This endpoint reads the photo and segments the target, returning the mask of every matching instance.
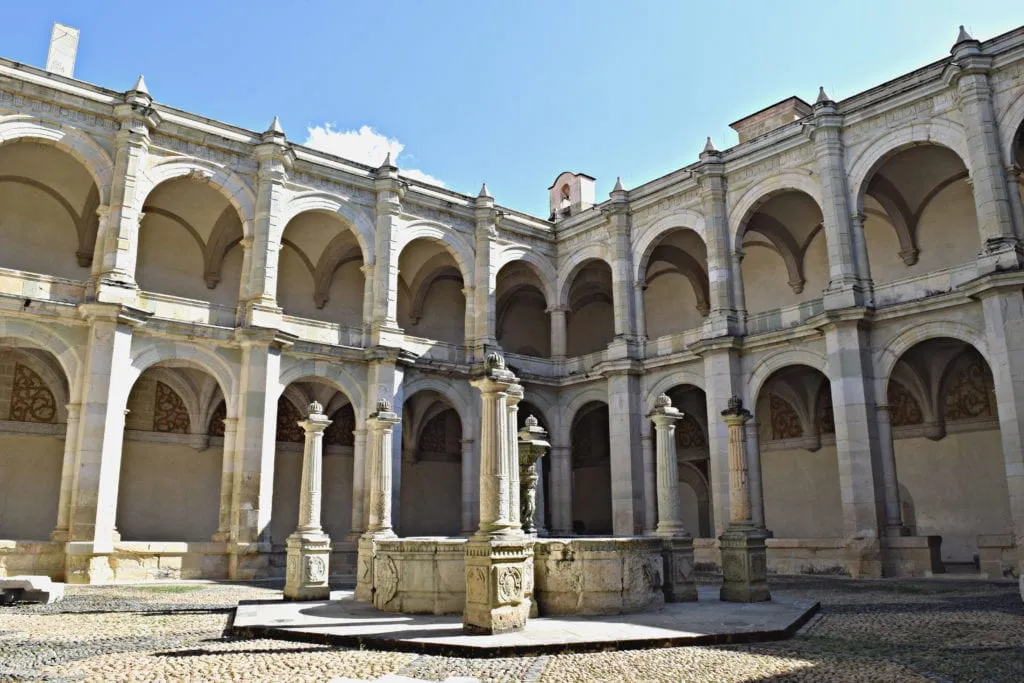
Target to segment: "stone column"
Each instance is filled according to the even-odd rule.
[[[856,270],[860,288],[864,296],[865,305],[874,306],[873,291],[873,279],[871,273],[865,230],[866,214],[859,212],[853,212],[850,217],[850,226],[856,264]]]
[[[466,283],[467,287],[472,287],[471,300],[467,299],[467,315],[472,317],[467,332],[466,340],[473,359],[482,360],[488,348],[496,348],[494,285],[497,273],[492,271],[494,241],[497,236],[495,203],[484,184],[474,202],[475,238],[475,281]]]
[[[715,535],[721,535],[727,528],[729,517],[729,491],[728,430],[721,418],[717,407],[727,403],[730,397],[742,393],[741,370],[737,346],[730,338],[706,342],[695,348],[704,360],[705,389],[708,410],[709,474],[710,498],[712,505],[711,527]]]
[[[67,547],[66,580],[70,583],[94,583],[112,580],[112,572],[108,558],[118,537],[115,525],[125,419],[125,407],[131,386],[128,381],[131,355],[130,350],[134,328],[144,323],[149,314],[122,306],[103,304],[81,304],[79,308],[91,323],[88,347],[85,351],[80,417],[69,523],[69,542]]]
[[[851,233],[849,205],[842,138],[842,116],[838,113],[835,102],[829,99],[822,88],[814,108],[811,136],[814,143],[816,167],[820,180],[823,221],[828,250],[830,279],[824,300],[826,308],[844,308],[863,304],[855,258],[854,240]]]
[[[380,398],[376,405],[376,412],[367,419],[367,427],[369,443],[368,453],[370,476],[368,528],[359,541],[357,563],[357,583],[355,593],[355,599],[369,602],[373,601],[375,585],[375,544],[377,540],[395,538],[392,526],[392,472],[394,455],[392,444],[392,430],[400,421],[389,400]]]
[[[612,279],[615,334],[619,341],[626,343],[626,356],[633,357],[636,353],[636,299],[634,295],[634,285],[631,232],[631,224],[629,210],[628,194],[619,184],[610,194],[610,201],[601,208],[609,217],[610,244],[612,257]]]
[[[905,535],[903,525],[893,440],[890,405],[876,405],[876,411],[878,427],[879,449],[883,480],[884,502],[885,511],[884,530],[885,536],[892,537]]]
[[[727,214],[725,169],[721,153],[714,149],[709,138],[705,151],[700,156],[700,164],[697,171],[701,197],[701,206],[704,214],[708,246],[707,254],[709,287],[709,314],[706,321],[705,337],[713,338],[742,332],[739,325],[744,315],[741,282],[739,288],[740,295],[736,296],[733,290],[739,280],[733,275],[734,266],[729,249],[730,238]]]
[[[613,533],[617,535],[636,535],[643,534],[644,486],[642,457],[634,457],[641,443],[640,434],[640,424],[643,419],[639,376],[634,369],[608,372],[609,432]]]
[[[751,518],[751,508],[748,479],[745,426],[752,415],[742,407],[742,401],[734,396],[729,401],[728,408],[721,413],[728,430],[728,444],[730,507],[729,526],[720,539],[723,574],[723,584],[720,594],[721,601],[757,602],[770,600],[766,577],[767,572],[765,534],[763,529],[755,525]]]
[[[951,50],[953,59],[943,73],[944,79],[953,91],[961,112],[966,139],[972,188],[983,251],[979,256],[979,271],[983,273],[1020,268],[1022,261],[1021,245],[1013,227],[1013,214],[1009,194],[1011,189],[1008,185],[1000,144],[998,126],[994,108],[992,88],[989,79],[993,58],[983,53],[980,42],[968,35],[961,25],[959,37]]]
[[[654,411],[648,416],[655,424],[656,433],[658,522],[656,534],[663,539],[664,580],[663,585],[666,602],[693,601],[697,599],[697,592],[693,577],[693,550],[692,537],[684,528],[681,517],[677,453],[674,433],[676,422],[683,417],[682,413],[673,407],[670,399],[665,393],[656,398]]]
[[[481,394],[480,433],[480,521],[478,531],[466,544],[465,566],[466,578],[466,598],[463,620],[464,630],[469,633],[492,634],[523,630],[530,611],[531,603],[526,596],[526,590],[533,577],[526,575],[532,556],[521,528],[512,526],[509,495],[509,434],[506,423],[508,417],[507,398],[509,388],[517,382],[515,375],[506,369],[505,361],[499,354],[490,353],[485,360],[485,374],[471,383]]]
[[[517,529],[523,525],[521,514],[520,464],[518,440],[518,405],[524,396],[523,386],[514,384],[508,388],[506,400],[507,412],[506,424],[507,436],[506,456],[509,461],[508,465],[509,479],[508,487],[509,503],[509,520],[512,528]]]
[[[477,523],[476,512],[479,502],[473,493],[478,487],[479,476],[476,470],[474,454],[474,439],[468,438],[462,440],[461,480],[462,484],[462,494],[461,529],[463,535],[468,536],[474,532]]]
[[[285,185],[294,157],[276,117],[271,126],[261,137],[261,143],[256,146],[255,153],[258,164],[255,211],[251,238],[243,241],[245,252],[241,298],[244,303],[246,320],[250,326],[279,327],[282,312],[277,303],[279,253],[285,228],[283,210],[287,199]]]
[[[306,420],[298,423],[305,430],[305,438],[301,482],[298,525],[296,531],[287,539],[287,561],[284,597],[289,600],[329,600],[329,565],[331,542],[321,527],[323,431],[332,423],[323,413],[323,406],[315,401],[309,405],[309,413]]]
[[[572,474],[571,451],[570,445],[551,445],[550,453],[551,463],[551,507],[552,511],[551,532],[553,536],[569,536],[572,532]]]
[[[237,418],[229,418],[224,419],[224,433],[222,449],[222,467],[220,491],[220,501],[218,529],[211,539],[216,542],[226,542],[231,540],[233,489],[235,474],[237,446],[236,445],[238,422]]]
[[[748,463],[752,520],[758,527],[766,528],[762,478],[762,469],[759,444],[759,424],[754,418],[746,423],[746,444]],[[772,533],[768,532],[769,538]]]
[[[140,211],[143,199],[140,195],[140,177],[146,166],[150,142],[150,130],[160,124],[160,116],[152,107],[153,101],[141,76],[135,86],[124,95],[124,103],[116,105],[114,110],[120,126],[116,136],[116,146],[109,209],[100,213],[100,224],[97,237],[97,251],[92,270],[97,301],[133,305],[137,286],[135,279],[139,229],[142,218]]]
[[[551,331],[551,356],[552,360],[565,360],[567,352],[567,332],[566,309],[556,306],[552,306],[547,310],[550,315]]]
[[[517,447],[520,476],[520,497],[522,528],[525,533],[537,536],[537,491],[539,476],[537,463],[551,446],[546,440],[547,434],[533,415],[526,417],[524,429],[519,431]]]
[[[387,341],[381,333],[397,329],[398,251],[396,241],[402,208],[400,199],[404,193],[398,174],[398,169],[392,164],[389,156],[378,169],[375,182],[376,200],[375,251],[373,304],[371,340],[374,345]]]
[[[63,543],[69,541],[71,502],[75,477],[75,466],[80,418],[81,405],[77,403],[66,404],[67,417],[62,466],[57,522],[49,537],[53,541]]]
[[[367,430],[363,428],[358,428],[353,431],[354,440],[353,451],[352,507],[351,524],[348,540],[356,543],[366,529],[369,491],[366,485],[368,464],[367,449]]]
[[[644,503],[644,535],[653,534],[658,521],[657,510],[657,470],[655,462],[654,443],[649,420],[645,420],[641,426],[641,450],[643,462],[645,488]]]

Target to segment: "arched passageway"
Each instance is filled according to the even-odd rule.
[[[683,413],[683,417],[675,425],[674,436],[677,455],[680,502],[683,525],[693,537],[711,537],[711,505],[709,481],[710,452],[707,431],[707,405],[705,391],[691,385],[679,385],[666,392],[672,401],[672,405]],[[656,450],[657,434],[652,423],[651,429]]]
[[[279,258],[277,289],[277,300],[285,314],[336,323],[346,327],[359,328],[362,324],[365,278],[363,273],[364,257],[353,228],[338,215],[320,211],[307,211],[290,220],[284,230]]]
[[[601,401],[592,401],[581,407],[574,416],[571,429],[572,499],[572,529],[574,534],[599,535],[612,533],[611,470],[609,432],[609,406]]]
[[[457,536],[462,530],[462,447],[463,431],[460,416],[450,402],[440,394],[432,391],[420,391],[406,399],[403,412],[401,480],[400,489],[400,512],[398,533],[402,536]]]
[[[323,434],[323,452],[321,522],[323,528],[333,541],[343,541],[351,531],[352,500],[356,419],[350,399],[333,385],[316,377],[290,383],[278,399],[274,478],[271,526],[271,536],[275,545],[284,544],[297,527],[305,436],[305,430],[298,424],[307,418],[310,403],[315,400],[321,404],[332,422]]]
[[[190,367],[167,367],[160,365],[146,369],[136,381],[128,397],[117,504],[117,528],[124,541],[209,541],[218,530],[223,447],[211,443],[211,422],[216,435],[218,428],[214,418],[223,402],[223,394],[215,379],[204,371]]]
[[[643,270],[644,293],[643,297],[647,337],[652,338],[678,333],[701,326],[710,309],[708,272],[706,248],[702,240],[694,231],[687,229],[676,229],[665,234],[652,249]]]
[[[613,338],[615,333],[612,279],[611,268],[606,262],[594,259],[583,264],[572,280],[568,295],[567,330],[567,356],[574,357],[603,350]]]
[[[0,340],[0,540],[46,540],[55,527],[57,519],[67,420],[65,408],[68,392],[66,377],[54,356],[47,352],[20,345],[12,340]]]
[[[515,261],[504,266],[497,274],[495,297],[495,332],[498,342],[505,351],[522,355],[549,358],[551,354],[551,323],[543,286],[536,272],[523,261]]]
[[[221,192],[210,184],[191,177],[180,177],[160,183],[146,198],[140,227],[136,272],[137,285],[144,291],[210,302],[225,307],[234,307],[238,299],[243,259],[243,230],[241,220],[235,208]]]
[[[738,240],[743,254],[741,268],[745,303],[748,313],[757,313],[785,307],[820,298],[829,281],[829,261],[822,214],[819,206],[811,196],[799,190],[785,190],[766,196],[741,222],[741,234]]]
[[[18,141],[0,145],[0,267],[51,275],[76,280],[85,280],[89,275],[97,237],[99,192],[91,175],[75,157],[54,146],[35,142]]]
[[[843,536],[843,518],[831,391],[828,379],[818,370],[802,365],[793,365],[778,370],[769,377],[759,392],[754,414],[759,432],[763,493],[766,526],[779,538],[838,538]]]
[[[425,238],[419,238],[406,245],[399,256],[399,274],[397,308],[398,325],[409,335],[460,345],[465,342],[466,306],[464,276],[451,252],[441,243]]]
[[[993,381],[989,366],[974,347],[954,339],[938,338],[918,343],[901,356],[888,380],[887,393],[898,479],[900,486],[904,526],[914,535],[942,537],[942,558],[949,568],[974,567],[979,550],[979,536],[1011,533],[1009,498]]]
[[[966,167],[956,152],[937,144],[922,144],[898,149],[883,158],[868,179],[863,198],[864,230],[872,279],[878,285],[975,261],[980,248],[976,210]]]

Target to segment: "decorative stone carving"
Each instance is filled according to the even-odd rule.
[[[218,436],[223,437],[225,433],[226,403],[222,400],[215,409],[208,423],[207,434],[210,436]]]
[[[354,432],[356,427],[355,424],[355,415],[352,404],[347,404],[333,413],[332,418],[332,422],[325,432],[324,437],[324,445],[350,446],[354,446],[355,440]]]
[[[378,558],[375,564],[375,585],[374,602],[376,607],[381,608],[393,600],[398,591],[399,577],[397,569],[393,559],[386,555]]]
[[[278,401],[276,441],[281,442],[302,443],[304,440],[304,433],[297,423],[303,419],[295,407],[286,397],[281,396]]]
[[[897,427],[922,424],[923,420],[923,414],[916,399],[903,384],[894,379],[889,379],[887,391],[887,398],[892,426]]]
[[[803,436],[803,428],[798,414],[790,404],[776,394],[769,392],[769,409],[772,440],[796,438]]]
[[[188,412],[181,397],[172,389],[161,382],[156,382],[153,431],[158,432],[185,434],[189,433],[190,425],[190,420]]]
[[[502,603],[511,603],[514,601],[521,600],[523,596],[523,583],[522,572],[519,567],[512,566],[499,569],[496,583],[497,587],[497,600]]]
[[[684,413],[676,426],[676,441],[677,449],[686,449],[707,448],[707,441],[704,432],[699,422],[692,416]]]
[[[944,416],[947,421],[994,416],[994,412],[987,380],[987,373],[980,358],[973,358],[962,367],[948,386],[945,397],[945,409]]]
[[[9,419],[13,421],[44,423],[54,423],[56,416],[56,404],[53,394],[39,375],[28,367],[20,364],[15,364],[9,415]]]
[[[327,573],[327,565],[325,559],[320,556],[306,556],[305,574],[307,582],[321,582],[326,579]]]
[[[835,434],[836,430],[832,397],[829,384],[827,382],[822,388],[818,403],[817,420],[819,434]]]
[[[521,519],[523,531],[530,534],[536,533],[536,493],[538,481],[537,463],[550,447],[546,439],[547,434],[534,416],[530,415],[525,420],[524,428],[518,432],[518,456],[520,471],[520,495]]]

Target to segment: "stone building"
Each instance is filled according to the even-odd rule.
[[[258,134],[157,103],[141,79],[125,93],[0,59],[0,540],[0,573],[42,573],[76,582],[169,577],[247,577],[283,574],[284,540],[296,526],[304,410],[316,399],[332,421],[325,438],[324,525],[333,541],[332,572],[349,575],[367,515],[366,419],[378,399],[390,399],[401,417],[393,442],[394,517],[400,535],[458,535],[476,528],[479,398],[470,384],[487,352],[500,348],[527,391],[519,415],[534,414],[550,433],[551,453],[543,461],[539,521],[550,534],[643,534],[656,525],[651,407],[663,392],[686,414],[676,432],[683,517],[705,562],[727,521],[728,476],[723,408],[735,394],[755,413],[747,432],[754,516],[770,530],[769,567],[778,571],[842,571],[859,577],[962,569],[1001,577],[1019,566],[1017,539],[1024,536],[1024,207],[1024,27],[981,43],[961,30],[948,57],[837,103],[821,92],[813,106],[795,96],[734,123],[740,143],[719,152],[710,140],[697,162],[627,191],[621,184],[599,202],[590,176],[564,172],[552,186],[548,220],[498,206],[484,187],[475,198],[419,183],[388,162],[375,169],[289,142],[278,123]]]

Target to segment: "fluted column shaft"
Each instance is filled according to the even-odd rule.
[[[392,428],[401,421],[396,414],[391,411],[391,403],[383,400],[378,402],[378,410],[367,421],[370,443],[370,451],[372,472],[371,477],[370,506],[367,533],[376,536],[385,536],[394,535],[392,524]]]
[[[488,357],[486,375],[470,382],[481,393],[479,480],[480,491],[478,535],[501,535],[513,532],[511,518],[509,488],[511,481],[509,450],[508,410],[507,403],[509,389],[516,383],[515,375],[505,368],[504,360],[495,355]]]
[[[298,423],[305,432],[305,439],[301,479],[302,483],[300,494],[299,517],[297,533],[322,533],[321,519],[322,499],[322,452],[323,432],[331,422],[323,413],[319,404],[313,404],[306,420]],[[319,410],[314,412],[314,406]]]
[[[522,524],[520,507],[521,503],[518,425],[518,405],[523,398],[523,389],[521,385],[515,384],[510,387],[506,398],[507,416],[505,425],[507,436],[506,456],[509,460],[508,464],[509,480],[508,488],[509,502],[509,521],[513,528],[519,528]]]
[[[730,523],[742,523],[751,521],[751,506],[749,489],[745,426],[750,416],[745,410],[742,414],[732,415],[726,415],[724,419],[728,427],[728,445],[730,480]]]
[[[681,518],[681,510],[679,494],[677,454],[674,435],[676,422],[684,415],[671,406],[668,396],[662,395],[657,400],[655,410],[649,417],[655,423],[656,439],[658,523],[656,533],[661,536],[674,537],[686,534]]]

